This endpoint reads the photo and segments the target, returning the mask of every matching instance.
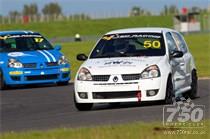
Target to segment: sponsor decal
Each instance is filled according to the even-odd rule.
[[[33,55],[22,53],[24,52],[12,52],[7,54],[9,55],[7,56],[14,57],[27,56],[33,56]]]
[[[102,39],[107,40],[117,39],[124,38],[143,38],[156,39],[160,39],[161,37],[161,35],[156,34],[158,35],[152,34],[116,34],[112,35],[107,35],[102,38]],[[158,45],[157,43],[156,45]]]
[[[26,71],[23,73],[27,74],[31,74],[31,71]]]
[[[138,64],[139,62],[140,64],[141,60],[137,60],[133,59],[129,60],[131,59],[119,60],[121,59],[117,60],[106,60],[99,62],[103,65],[99,65],[99,68],[115,67],[136,67]]]
[[[108,61],[103,64],[106,65],[130,65],[134,62],[126,61],[122,61],[124,60],[119,61],[115,60],[116,61]]]
[[[43,38],[41,35],[9,35],[5,36],[0,36],[0,39],[5,40],[11,38],[15,38],[26,37],[30,37]]]
[[[114,36],[114,35],[110,36],[105,36],[101,39],[107,40],[111,40]]]
[[[143,34],[145,33],[139,34],[135,34],[131,33],[133,34],[117,34],[109,35],[105,35],[102,39],[109,41],[110,40],[116,39],[131,38],[141,38],[142,40],[142,42],[140,41],[137,43],[143,43],[141,44],[145,47],[143,48],[150,49],[148,48],[152,49],[150,48],[155,49],[159,49],[161,48],[161,44],[160,40],[162,36],[157,34]]]

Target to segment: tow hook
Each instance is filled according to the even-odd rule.
[[[138,102],[141,102],[141,97],[142,97],[139,85],[138,87],[138,90],[136,96],[138,98]]]

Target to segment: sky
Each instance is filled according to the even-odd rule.
[[[207,8],[210,4],[210,0],[0,0],[0,14],[6,16],[4,15],[8,15],[9,11],[13,10],[22,11],[23,7],[24,4],[28,4],[35,3],[38,5],[40,13],[41,13],[41,9],[45,6],[44,5],[50,2],[58,2],[62,8],[63,14],[66,15],[81,13],[85,13],[95,17],[106,16],[114,15],[115,16],[124,16],[128,15],[128,13],[133,6],[138,6],[142,8],[150,11],[155,14],[159,13],[164,6],[165,5],[175,5],[180,9],[183,7],[187,7],[189,8],[193,6],[197,6],[203,8]]]

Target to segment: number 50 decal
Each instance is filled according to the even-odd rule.
[[[153,41],[147,40],[145,41],[144,42],[144,47],[147,48],[153,48],[157,49],[160,48],[161,44],[160,46],[160,41]]]

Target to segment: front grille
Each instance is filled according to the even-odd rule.
[[[27,76],[24,78],[28,81],[32,81],[43,80],[53,80],[58,78],[58,75],[56,74],[52,74],[50,75],[39,75]]]
[[[57,66],[58,66],[58,62],[46,62],[46,64],[48,67]]]
[[[92,78],[93,81],[108,81],[110,77],[110,75],[93,75]]]
[[[134,84],[138,84],[138,82],[125,82],[121,83],[94,83],[94,85],[108,85],[106,86],[111,85],[127,85]]]
[[[62,78],[66,78],[69,77],[69,73],[64,73],[63,75],[62,73]]]
[[[140,74],[124,74],[123,73],[122,78],[124,81],[135,80],[139,80],[140,78]]]
[[[36,68],[37,64],[35,63],[24,63],[23,66],[25,68]]]
[[[137,95],[137,91],[131,91],[127,92],[93,92],[93,99],[113,99],[128,98],[135,98]]]

